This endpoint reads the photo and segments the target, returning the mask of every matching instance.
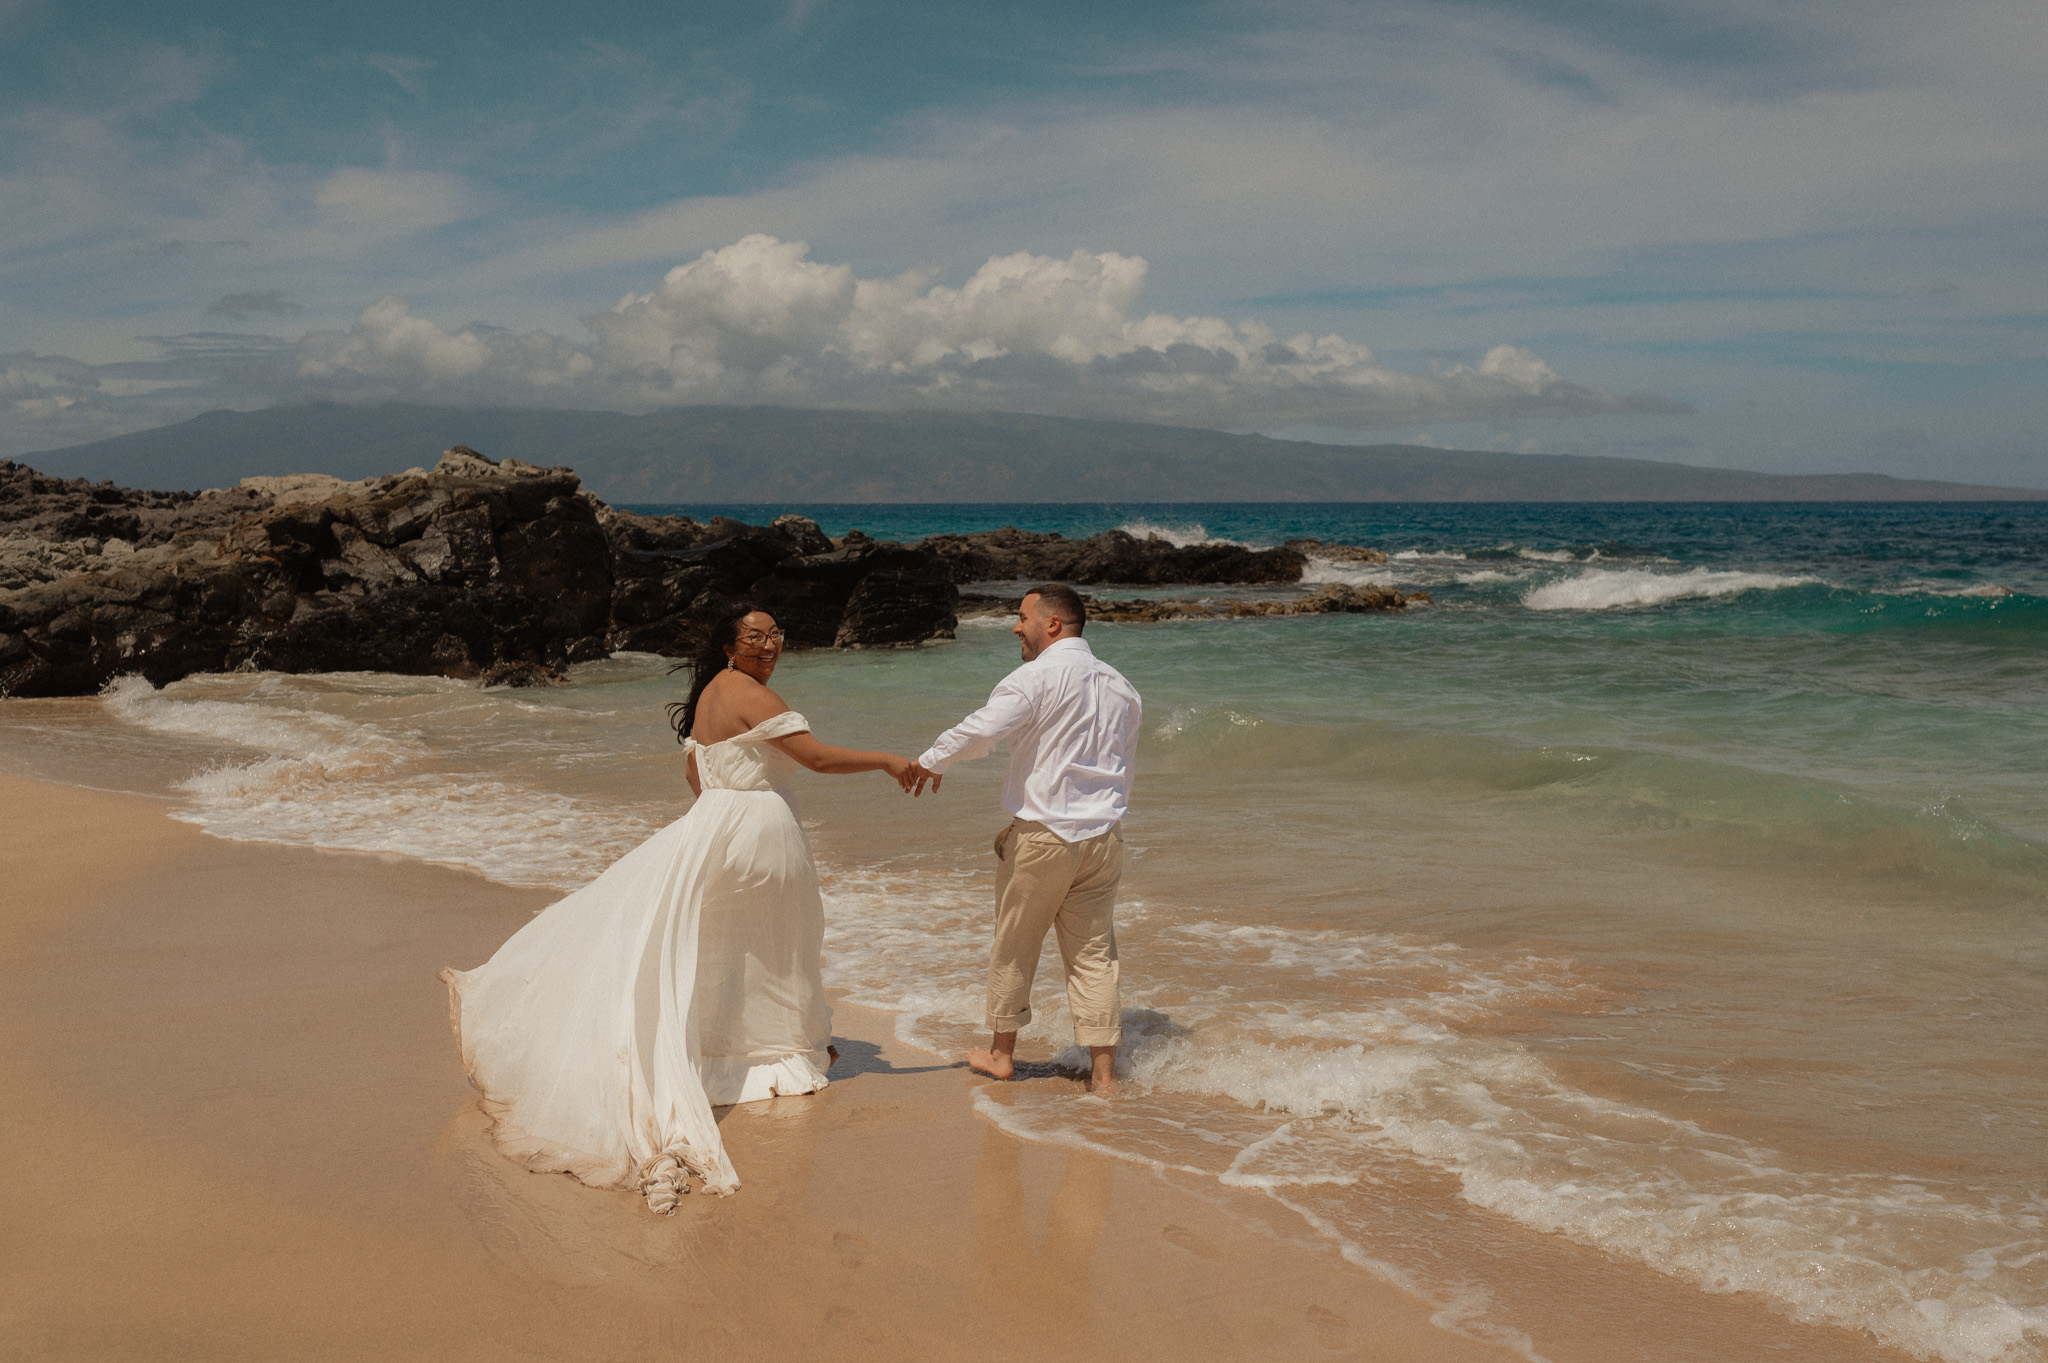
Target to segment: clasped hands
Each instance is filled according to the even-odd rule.
[[[923,795],[927,782],[936,794],[942,781],[941,774],[931,770],[914,761],[905,761],[901,759],[891,759],[887,772],[896,780],[903,791],[915,797]],[[898,762],[904,763],[899,768]]]

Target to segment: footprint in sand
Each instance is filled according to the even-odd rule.
[[[1332,1311],[1317,1305],[1307,1307],[1306,1314],[1319,1345],[1325,1349],[1342,1350],[1350,1346],[1349,1323],[1345,1318]]]
[[[1212,1243],[1198,1232],[1177,1224],[1168,1224],[1162,1228],[1162,1236],[1171,1243],[1200,1257],[1209,1258],[1218,1257],[1219,1252]]]
[[[850,1268],[862,1267],[872,1247],[860,1236],[844,1231],[833,1234],[832,1247],[838,1254],[843,1265]]]

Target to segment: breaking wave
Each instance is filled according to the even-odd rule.
[[[1351,586],[1388,586],[1408,580],[1408,574],[1390,564],[1372,564],[1331,560],[1309,555],[1300,579],[1304,585],[1335,584]]]
[[[1139,539],[1157,538],[1178,547],[1219,544],[1239,544],[1239,541],[1210,535],[1206,527],[1199,523],[1164,523],[1141,519],[1131,519],[1121,524],[1118,529]]]
[[[175,697],[132,674],[113,681],[102,695],[110,714],[147,729],[210,740],[253,755],[225,758],[176,784],[184,805],[171,815],[221,838],[403,855],[434,863],[464,867],[511,885],[568,888],[584,883],[659,827],[653,820],[452,765],[435,748],[397,726],[364,723],[315,708],[322,677],[262,678],[235,700],[193,696],[211,678],[185,683]],[[388,679],[407,692],[443,693],[440,701],[478,697],[465,683],[408,677]],[[350,677],[354,686],[375,685],[375,675]],[[479,697],[477,703],[497,707],[517,703]]]
[[[1414,1165],[1449,1176],[1468,1205],[1640,1262],[1714,1292],[1758,1292],[1794,1319],[1862,1331],[1923,1357],[1969,1363],[2017,1360],[2048,1335],[2048,1311],[2013,1303],[2038,1297],[2048,1253],[2048,1203],[2015,1206],[1958,1183],[1811,1170],[1764,1146],[1573,1087],[1519,1041],[1493,1034],[1502,1013],[1596,1014],[1625,1001],[1629,991],[1558,958],[1524,950],[1483,951],[1397,934],[1181,919],[1161,906],[1131,903],[1119,915],[1147,944],[1147,982],[1129,982],[1120,1068],[1133,1090],[1112,1109],[1045,1092],[982,1090],[976,1107],[1016,1136],[1086,1149],[1271,1195],[1339,1246],[1351,1261],[1439,1305],[1444,1326],[1536,1356],[1526,1336],[1489,1314],[1485,1272],[1459,1262],[1456,1237],[1486,1234],[1426,1218],[1401,1222],[1400,1203],[1353,1192],[1397,1184]],[[962,872],[916,877],[874,869],[829,877],[828,978],[856,1002],[898,1011],[898,1037],[936,1054],[957,1054],[981,1024],[987,888]],[[1057,994],[1026,1029],[1026,1038],[1057,1046],[1069,1033]],[[1070,1046],[1044,1068],[1080,1072],[1087,1056]]]
[[[1524,596],[1523,605],[1534,610],[1602,610],[1660,605],[1679,600],[1727,597],[1749,592],[1801,586],[1823,585],[1816,577],[1696,568],[1684,573],[1661,573],[1643,569],[1590,569],[1574,577],[1537,586]]]

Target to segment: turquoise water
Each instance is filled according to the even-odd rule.
[[[1924,582],[1966,586],[1995,581],[2040,592],[2048,586],[2048,503],[1702,503],[1524,504],[1447,503],[1245,504],[729,504],[635,505],[634,510],[707,519],[720,514],[760,524],[786,511],[810,516],[835,538],[856,527],[876,538],[909,541],[940,533],[964,533],[1005,525],[1077,538],[1121,527],[1142,535],[1149,526],[1170,538],[1218,538],[1264,547],[1297,537],[1369,545],[1390,551],[1499,560],[1530,552],[1612,560],[1661,559],[1705,568],[1753,567],[1838,574],[1850,586],[1884,588]]]
[[[1310,578],[1426,589],[1438,604],[1401,614],[1092,626],[1088,640],[1141,688],[1147,707],[1121,922],[1132,1096],[1114,1107],[1078,1104],[1061,1082],[993,1089],[977,1100],[991,1119],[1031,1139],[1077,1141],[1274,1199],[1363,1266],[1438,1301],[1452,1326],[1550,1358],[1536,1273],[1554,1238],[1920,1357],[1971,1363],[2041,1358],[2048,1339],[2048,639],[2048,507],[1902,506],[687,508],[760,521],[789,509],[893,539],[1014,524],[1079,536],[1110,528],[1265,545],[1300,536],[1386,548],[1387,565],[1311,562]],[[553,691],[487,691],[435,678],[251,675],[118,685],[105,708],[175,781],[183,814],[221,835],[372,849],[465,864],[513,883],[575,885],[686,806],[677,750],[660,712],[677,687],[662,659],[622,654]],[[937,798],[908,802],[867,778],[808,781],[803,806],[827,881],[830,982],[897,1013],[901,1035],[940,1054],[958,1053],[977,1030],[999,763],[961,767]],[[1003,620],[964,620],[958,640],[905,651],[792,654],[775,683],[826,740],[916,753],[1015,663]],[[1050,1062],[1066,1043],[1050,968],[1024,1049]],[[9,703],[17,753],[60,749],[31,703]],[[1716,1341],[1671,1338],[1658,1357],[1721,1359]]]
[[[1197,708],[1224,686],[1270,719],[1321,725],[1373,722],[1536,749],[1561,742],[1605,749],[1583,786],[1663,763],[1659,786],[1713,789],[1718,808],[1755,802],[1766,829],[1816,820],[1849,837],[1860,824],[1825,802],[1842,795],[1904,819],[1905,830],[1948,825],[2026,863],[2030,854],[2010,839],[2048,840],[2048,505],[1923,503],[1708,505],[830,506],[661,508],[675,514],[763,519],[793,508],[838,535],[856,526],[877,537],[906,539],[1008,524],[1078,537],[1117,527],[1187,542],[1222,538],[1261,547],[1300,537],[1381,547],[1394,557],[1383,569],[1327,568],[1324,577],[1381,581],[1431,593],[1438,608],[1402,618],[1238,625],[1225,641],[1195,631],[1168,634],[1151,694]],[[1424,758],[1446,780],[1469,759],[1474,782],[1523,778],[1482,772],[1493,759]],[[1821,806],[1797,810],[1802,782]]]

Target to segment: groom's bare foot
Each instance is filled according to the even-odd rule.
[[[1087,1090],[1092,1095],[1106,1098],[1116,1096],[1117,1086],[1114,1071],[1115,1047],[1091,1047],[1091,1062]]]
[[[1012,1079],[1015,1072],[1013,1059],[1009,1054],[997,1051],[989,1047],[976,1047],[970,1051],[967,1062],[970,1069],[1000,1080]]]

